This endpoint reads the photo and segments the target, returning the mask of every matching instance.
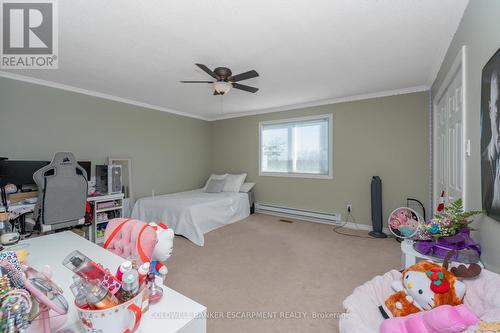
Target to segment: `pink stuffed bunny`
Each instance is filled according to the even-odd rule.
[[[383,321],[379,331],[382,333],[457,333],[462,332],[479,321],[479,319],[466,305],[462,304],[457,306],[445,305],[439,306],[428,311],[423,311],[403,317],[396,317]]]

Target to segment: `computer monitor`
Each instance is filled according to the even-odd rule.
[[[78,161],[77,163],[86,171],[87,175],[87,181],[89,181],[91,177],[91,162],[89,161]]]
[[[26,185],[35,184],[33,179],[33,175],[36,171],[50,163],[47,161],[31,161],[9,160],[2,160],[0,163],[0,180],[1,184],[6,184],[11,183],[17,185]]]
[[[0,184],[6,184],[11,183],[17,185],[30,185],[35,183],[33,179],[33,175],[36,171],[49,164],[49,161],[35,161],[13,160],[0,160]],[[91,161],[80,161],[76,162],[87,172],[87,182],[90,178],[91,166]]]

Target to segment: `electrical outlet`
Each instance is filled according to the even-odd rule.
[[[350,212],[348,213],[352,212],[352,206],[349,202],[349,204],[347,204],[346,209],[347,207],[347,212]]]

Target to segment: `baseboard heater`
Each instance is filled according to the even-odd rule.
[[[314,211],[298,209],[265,204],[260,203],[256,203],[255,206],[256,212],[261,213],[272,215],[288,217],[295,217],[295,218],[307,220],[324,223],[329,223],[333,224],[341,222],[341,214],[333,213],[318,212]]]

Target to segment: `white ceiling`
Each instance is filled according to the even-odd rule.
[[[427,89],[433,80],[469,0],[191,0],[72,0],[59,2],[59,70],[19,70],[0,74],[49,85],[96,95],[205,119],[215,119],[323,103],[355,96],[372,96]],[[213,88],[208,85],[180,84],[179,80],[208,80],[209,76],[196,67],[193,63],[203,63],[209,67],[228,66],[234,74],[253,69],[259,71],[260,77],[240,82],[261,89],[255,94],[232,89],[223,99],[212,95]]]

